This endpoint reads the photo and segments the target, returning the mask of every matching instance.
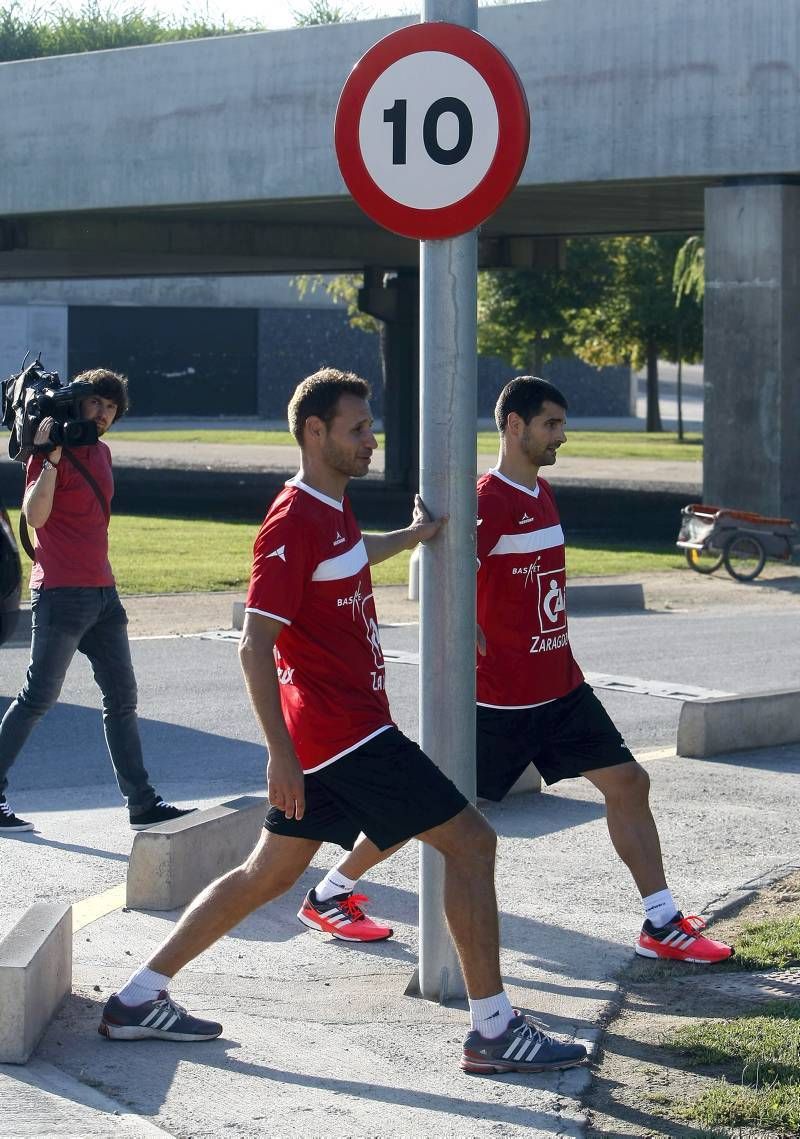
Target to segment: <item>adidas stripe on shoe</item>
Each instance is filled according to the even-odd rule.
[[[697,964],[707,964],[716,963],[732,956],[734,952],[732,947],[722,942],[703,936],[700,932],[707,927],[705,920],[696,915],[685,916],[679,912],[671,921],[662,927],[656,927],[646,919],[635,944],[635,953],[643,957],[682,961]]]
[[[464,1043],[460,1066],[463,1071],[473,1074],[493,1074],[503,1072],[540,1072],[575,1067],[586,1059],[587,1051],[585,1045],[574,1042],[564,1043],[545,1033],[532,1018],[516,1015],[501,1036],[493,1039],[484,1038],[477,1030],[471,1030]]]
[[[222,1033],[222,1025],[216,1022],[201,1019],[193,1016],[171,999],[166,991],[162,991],[157,999],[135,1006],[126,1006],[114,993],[109,999],[104,1008],[98,1032],[110,1040],[138,1040],[150,1038],[186,1042],[212,1040]]]
[[[313,889],[307,895],[297,916],[301,923],[310,928],[330,934],[337,939],[355,942],[370,942],[388,939],[393,933],[392,928],[378,923],[366,915],[361,907],[369,900],[365,895],[348,893],[335,896],[323,902],[318,901]]]

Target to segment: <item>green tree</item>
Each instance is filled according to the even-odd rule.
[[[676,309],[672,283],[676,255],[684,239],[678,234],[572,242],[568,258],[572,260],[572,268],[592,283],[594,297],[569,313],[570,329],[566,339],[580,359],[598,366],[627,363],[636,369],[647,365],[647,431],[661,431],[662,427],[658,398],[658,357],[676,360],[680,352],[683,359],[699,359],[702,353],[702,306],[695,298],[683,298],[680,309]]]
[[[320,274],[305,274],[295,277],[291,280],[301,298],[322,288],[335,302],[346,306],[351,326],[367,332],[379,332],[380,322],[376,319],[361,311],[358,306],[358,295],[363,283],[363,274],[351,273],[331,276]]]
[[[684,437],[682,401],[682,368],[683,362],[682,339],[683,318],[686,298],[690,298],[701,304],[704,300],[705,282],[704,247],[703,239],[699,236],[693,235],[687,239],[677,252],[673,272],[673,289],[678,316],[679,338],[677,369],[678,438],[682,441]]]
[[[343,23],[354,21],[359,18],[354,11],[342,5],[333,3],[328,0],[312,0],[302,9],[291,9],[291,15],[296,27],[304,27]]]
[[[28,59],[231,34],[252,31],[254,27],[241,27],[224,21],[220,24],[210,21],[206,16],[187,14],[176,20],[157,15],[147,15],[140,8],[119,9],[111,3],[105,6],[98,0],[87,0],[76,13],[62,8],[25,15],[17,2],[0,8],[0,62]]]
[[[679,306],[683,298],[690,297],[701,303],[704,299],[705,283],[704,245],[703,238],[697,235],[692,235],[679,248],[675,260],[673,274],[673,290],[676,299],[675,304]]]
[[[576,303],[574,283],[567,273],[549,269],[535,270],[491,270],[480,272],[478,282],[478,349],[481,354],[501,357],[523,372],[539,373],[542,363],[567,352],[565,338],[568,328],[565,311]]]

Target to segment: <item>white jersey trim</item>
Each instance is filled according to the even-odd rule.
[[[291,625],[291,620],[276,614],[256,607],[246,607],[245,612],[248,613],[255,613],[261,615],[263,615],[278,621],[287,626]]]
[[[540,490],[538,479],[535,488],[532,489],[517,483],[510,479],[495,468],[490,468],[487,473],[497,478],[513,488],[535,498],[539,498]]]
[[[484,703],[486,702],[476,701],[477,706],[493,710],[498,710],[502,711],[509,710],[524,710],[543,706],[555,702],[557,698],[551,698],[551,699],[533,704],[517,705],[499,705]]]
[[[555,548],[564,545],[565,540],[562,526],[560,524],[541,529],[520,533],[501,535],[493,549],[489,552],[489,556],[509,554],[525,554]]]
[[[303,769],[305,774],[310,774],[316,772],[338,760],[376,737],[395,725],[390,723],[385,725],[333,756],[312,768]]]
[[[299,473],[291,479],[286,481],[285,486],[290,487],[296,487],[304,491],[313,497],[343,513],[343,503],[326,495],[303,482]]]
[[[344,553],[323,561],[318,564],[312,575],[312,581],[332,581],[350,578],[360,571],[369,562],[364,543],[363,538]]]

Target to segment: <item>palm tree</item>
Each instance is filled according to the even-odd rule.
[[[676,255],[673,273],[673,289],[676,307],[680,310],[681,303],[685,297],[693,298],[702,304],[705,288],[704,244],[702,237],[695,235],[688,238],[681,247]],[[680,313],[678,319],[677,403],[678,407],[678,440],[683,442],[682,391],[682,327]]]

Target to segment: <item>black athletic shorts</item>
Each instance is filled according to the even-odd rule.
[[[548,785],[594,770],[634,761],[619,731],[589,685],[584,682],[566,696],[537,707],[521,709],[496,709],[477,706],[477,796],[495,801],[500,801],[532,762]]]
[[[270,833],[335,843],[346,849],[351,848],[362,831],[381,851],[446,822],[464,809],[468,801],[420,748],[395,727],[391,727],[329,765],[305,776],[306,809],[302,820],[289,819],[277,808],[269,807],[264,825]]]

